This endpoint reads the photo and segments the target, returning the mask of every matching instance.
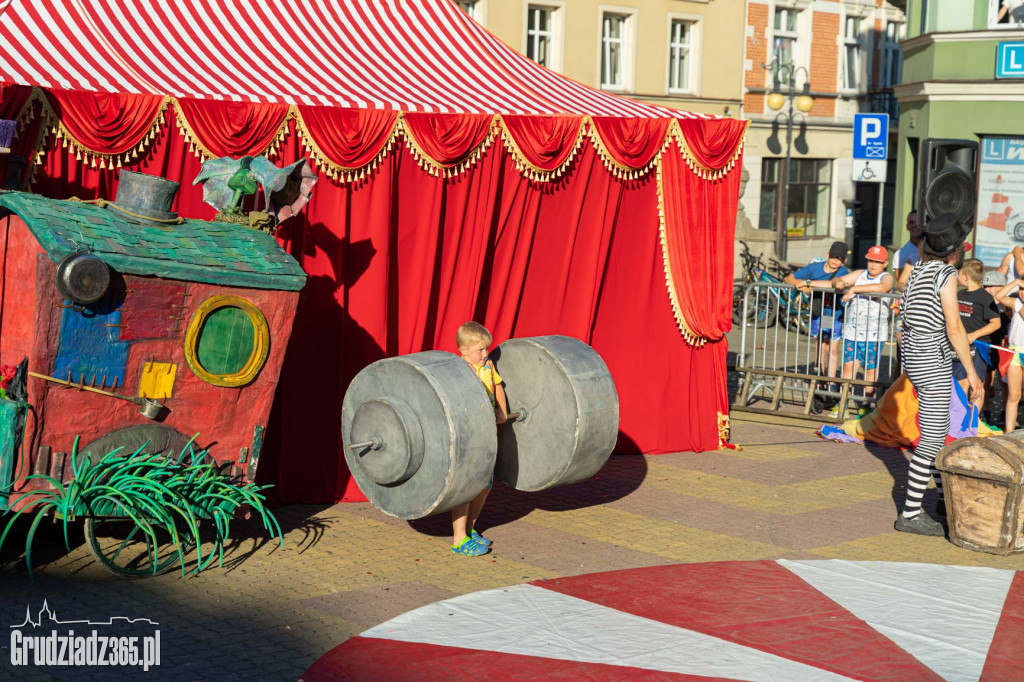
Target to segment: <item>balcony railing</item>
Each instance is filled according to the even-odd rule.
[[[891,90],[886,90],[869,93],[870,113],[887,113],[892,122],[898,121],[899,117],[899,103],[895,96]]]

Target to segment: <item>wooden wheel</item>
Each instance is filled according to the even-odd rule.
[[[90,552],[104,569],[116,575],[127,578],[138,578],[163,574],[178,566],[185,556],[195,548],[196,542],[190,531],[179,527],[180,548],[174,543],[170,533],[161,526],[154,525],[155,543],[137,523],[130,518],[118,517],[87,518],[85,525],[85,539]]]

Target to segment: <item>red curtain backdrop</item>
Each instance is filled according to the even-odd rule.
[[[8,160],[12,157],[20,157],[28,161],[20,167],[20,173],[15,174],[12,166],[11,179],[14,186],[21,186],[30,171],[30,165],[33,159],[35,148],[43,121],[41,117],[42,105],[37,101],[31,105],[29,120],[23,115],[19,123],[21,130],[13,139],[10,154],[0,154],[0,183],[8,180]],[[0,83],[0,119],[16,120],[22,113],[33,94],[33,87]]]
[[[592,344],[608,363],[619,391],[621,407],[619,451],[654,453],[717,448],[719,412],[725,413],[725,340],[698,346],[686,343],[677,330],[667,292],[660,240],[656,173],[625,181],[610,173],[594,146],[587,139],[560,179],[534,183],[517,170],[515,158],[500,145],[491,145],[467,171],[446,179],[427,173],[406,149],[397,146],[361,181],[341,184],[322,177],[304,213],[283,226],[278,238],[308,272],[257,477],[274,485],[281,502],[327,502],[363,499],[346,471],[340,443],[340,412],[346,386],[360,369],[383,356],[433,349],[455,351],[454,332],[460,323],[475,318],[490,328],[497,344],[512,336],[569,334]],[[673,144],[662,160],[672,230],[684,230],[678,249],[692,322],[714,340],[723,334],[722,303],[704,289],[693,295],[703,276],[716,293],[731,253],[739,168],[712,182],[698,178]],[[175,208],[184,216],[210,219],[214,210],[201,202],[201,188],[191,186],[201,161],[187,150],[187,138],[168,120],[132,169],[165,176],[183,183]],[[75,160],[74,150],[53,149],[52,142],[34,190],[57,198],[115,196],[117,171],[90,168]],[[189,119],[197,135],[223,136],[219,144],[235,154],[252,152],[285,117],[278,111],[233,119],[234,104],[225,104],[220,125],[211,117]],[[481,117],[467,117],[463,131],[449,119],[432,128],[464,141],[449,148],[469,148],[481,127]],[[653,142],[626,130],[621,143],[608,143],[626,157],[642,161]],[[352,118],[318,117],[323,132],[351,141]],[[535,137],[534,151],[553,136],[567,139],[573,122],[556,118]],[[284,165],[302,157],[293,121],[275,162]],[[371,150],[350,144],[347,151],[323,150],[333,162],[367,155]],[[262,132],[235,139],[230,131],[244,128],[248,120]],[[379,140],[386,124],[375,126]]]
[[[674,147],[665,154],[662,161],[666,248],[670,273],[681,313],[687,327],[692,334],[707,340],[720,340],[731,328],[732,249],[741,170],[736,149],[745,129],[745,121],[706,121],[704,126],[683,128],[691,162],[709,170],[719,170],[717,179],[707,179],[697,174]]]

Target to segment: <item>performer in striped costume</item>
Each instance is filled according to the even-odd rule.
[[[921,511],[921,503],[929,478],[934,476],[942,499],[941,476],[934,467],[935,456],[945,444],[950,425],[949,411],[952,382],[952,347],[967,373],[970,399],[980,406],[983,396],[983,385],[974,368],[966,333],[960,318],[957,300],[956,270],[963,264],[965,251],[971,247],[963,242],[970,229],[958,221],[955,214],[948,213],[935,218],[926,227],[921,259],[912,271],[902,303],[902,368],[918,395],[919,407],[920,438],[909,467],[906,502],[902,513],[895,522],[895,530],[923,535],[944,536],[944,530],[940,523]]]

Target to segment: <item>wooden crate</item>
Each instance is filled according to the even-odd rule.
[[[936,459],[936,467],[941,471],[948,514],[950,540],[958,546],[982,552],[1003,555],[1024,551],[1024,538],[1021,533],[1024,519],[1024,429],[1004,436],[960,439],[941,450]]]

